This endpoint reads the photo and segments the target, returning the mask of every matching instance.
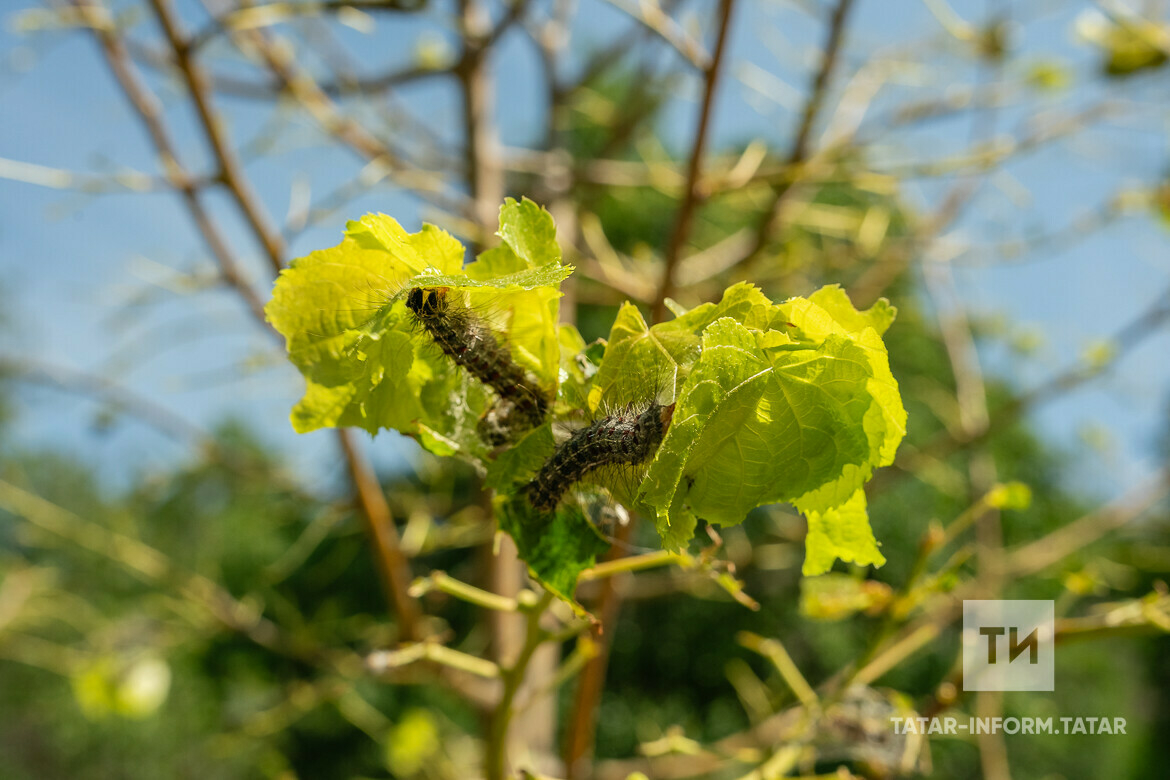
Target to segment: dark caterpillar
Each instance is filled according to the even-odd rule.
[[[662,441],[669,426],[675,407],[652,403],[645,411],[638,413],[631,411],[607,416],[576,432],[555,451],[536,476],[524,489],[534,509],[544,512],[552,512],[564,494],[574,484],[596,469],[607,466],[624,464],[635,465],[643,463],[654,455]]]
[[[508,348],[499,341],[489,326],[468,309],[450,304],[448,287],[414,287],[407,295],[406,304],[418,323],[445,354],[474,377],[495,391],[501,401],[480,419],[479,433],[490,445],[504,444],[521,432],[540,425],[549,411],[550,401],[535,379],[514,361]]]

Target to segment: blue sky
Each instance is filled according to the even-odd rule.
[[[0,352],[106,374],[208,428],[228,416],[244,419],[324,487],[339,473],[331,436],[320,433],[298,438],[288,427],[287,410],[300,394],[300,381],[227,292],[182,293],[182,277],[211,267],[178,199],[164,194],[112,194],[90,197],[0,177],[0,307],[9,323],[0,337]],[[1042,335],[1043,347],[1026,360],[992,344],[983,352],[989,370],[1028,388],[1077,360],[1088,344],[1116,331],[1170,286],[1170,233],[1147,217],[1136,215],[1066,250],[1034,255],[1025,263],[961,266],[957,278],[976,316],[1002,316],[1012,329]],[[21,4],[8,0],[0,9],[8,23],[0,34],[0,158],[77,171],[99,172],[122,166],[155,173],[158,164],[88,36],[79,32],[21,35],[12,23]],[[1139,78],[1123,87],[1087,83],[1049,99],[1055,107],[1085,105],[1109,90],[1119,98],[1150,104],[1132,120],[1105,126],[1016,161],[984,187],[976,206],[957,229],[978,244],[1030,225],[1056,229],[1093,207],[1123,185],[1148,185],[1167,174],[1166,85]],[[1170,337],[1163,333],[1129,355],[1110,377],[1046,407],[1033,418],[1054,441],[1078,454],[1071,478],[1109,495],[1133,484],[1154,467],[1152,446],[1170,396]],[[730,69],[716,109],[714,146],[760,137],[783,143],[796,123],[789,105],[762,97],[739,78],[748,62],[799,90],[805,89],[809,52],[821,42],[823,25],[787,3],[741,3],[732,36]],[[131,421],[100,431],[93,424],[98,406],[54,391],[22,391],[16,437],[24,445],[69,449],[118,485],[183,456],[186,449]],[[883,93],[882,101],[937,93],[951,83],[970,83],[974,67],[923,4],[909,0],[860,0],[844,64],[846,75],[878,54],[924,41],[936,51],[929,69],[908,68],[902,84]],[[249,163],[247,173],[276,219],[283,218],[294,181],[311,181],[314,194],[326,191],[351,177],[359,166],[343,152],[322,150],[302,123],[273,156]],[[515,35],[505,38],[492,66],[507,78],[498,86],[497,114],[504,143],[517,146],[532,142],[544,108],[532,47]],[[1085,3],[1032,3],[1013,35],[1030,60],[1059,59],[1079,78],[1094,81],[1095,51],[1074,41],[1072,28]],[[371,72],[412,59],[417,36],[450,37],[434,20],[382,17],[375,36],[341,28],[338,40]],[[338,242],[345,219],[373,210],[392,214],[411,228],[427,215],[411,197],[382,187],[296,239],[293,255]],[[971,121],[932,123],[878,150],[890,163],[935,159],[964,147]],[[455,92],[430,80],[399,95],[442,138],[456,138],[459,118]],[[189,169],[200,170],[207,161],[190,111],[164,80],[153,78]],[[580,52],[609,37],[625,17],[608,4],[584,0],[572,42]],[[227,202],[211,201],[264,298],[269,286],[267,268]],[[234,140],[251,138],[271,119],[264,107],[236,99],[221,99]],[[662,124],[667,140],[682,144],[690,137],[695,109],[693,89],[683,90]],[[370,448],[380,464],[402,464],[413,446],[386,432]],[[929,206],[939,196],[936,184],[913,181],[903,193],[912,205]],[[1018,132],[1023,110],[1008,106],[996,120],[1000,132]],[[1110,445],[1101,452],[1085,446],[1084,431],[1105,431]],[[954,3],[960,17],[979,19],[985,2]],[[190,3],[182,4],[188,19],[198,18]],[[154,303],[132,304],[145,291]]]

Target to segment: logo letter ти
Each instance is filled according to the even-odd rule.
[[[988,664],[996,664],[996,650],[997,638],[1005,633],[1004,627],[989,626],[979,627],[979,634],[987,637],[988,657]],[[1012,628],[1012,640],[1015,638],[1016,629]],[[1016,657],[1013,653],[1012,658]]]
[[[964,691],[1053,691],[1055,678],[1054,646],[1055,626],[1055,609],[1052,600],[963,600],[963,627],[960,637],[962,645],[963,687]]]
[[[1015,626],[1010,629],[1009,646],[1009,662],[1014,661],[1025,649],[1029,649],[1029,664],[1035,665],[1038,663],[1039,645],[1039,628],[1035,629],[1024,639],[1022,643],[1018,642],[1018,630]],[[994,663],[994,658],[989,662]]]

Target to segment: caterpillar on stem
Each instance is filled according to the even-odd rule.
[[[449,287],[413,287],[406,297],[406,306],[413,314],[416,321],[442,351],[475,378],[495,391],[500,401],[485,413],[478,426],[480,434],[488,444],[495,446],[508,442],[524,431],[540,425],[548,413],[551,401],[548,393],[541,389],[538,381],[515,362],[507,346],[502,343],[489,325],[469,309],[451,304]]]
[[[637,465],[644,463],[653,457],[662,441],[673,416],[674,404],[666,406],[654,401],[644,411],[636,412],[631,409],[604,417],[587,426],[576,431],[560,445],[524,490],[532,506],[542,512],[552,512],[568,490],[592,472],[608,466]]]

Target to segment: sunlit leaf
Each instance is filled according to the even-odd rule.
[[[389,427],[416,437],[430,452],[468,457],[483,468],[486,485],[496,491],[499,526],[513,536],[533,575],[563,597],[571,598],[577,576],[607,545],[574,500],[565,500],[555,512],[541,513],[530,505],[525,488],[556,450],[565,428],[654,403],[675,406],[663,441],[648,461],[618,468],[592,464],[566,496],[588,484],[632,508],[649,510],[667,549],[688,545],[699,521],[735,525],[760,505],[790,501],[809,519],[805,574],[826,572],[836,559],[878,566],[884,561],[868,524],[862,488],[877,467],[891,463],[905,431],[906,416],[882,338],[897,313],[884,299],[860,312],[837,285],[776,305],[749,283],[731,286],[719,301],[686,310],[675,304],[673,319],[650,327],[634,304],[620,308],[607,341],[587,346],[573,327],[557,324],[559,285],[573,269],[563,266],[551,217],[533,202],[508,200],[500,210],[500,243],[463,268],[463,247],[445,233],[429,226],[411,235],[389,217],[371,216],[350,225],[342,245],[301,258],[282,274],[267,312],[272,322],[288,339],[290,357],[306,377],[307,392],[292,414],[300,432],[330,425],[356,425],[372,432]],[[551,420],[515,438],[509,446],[489,449],[480,439],[477,421],[494,402],[494,393],[459,369],[428,340],[405,307],[403,292],[415,286],[448,288],[448,299],[486,319],[523,369],[557,396]]]
[[[373,214],[349,225],[343,243],[296,260],[279,278],[265,313],[286,339],[290,358],[307,380],[305,397],[292,411],[292,424],[299,433],[327,426],[358,426],[372,433],[392,428],[416,437],[436,454],[480,455],[484,450],[475,423],[493,401],[492,393],[453,364],[418,330],[404,304],[404,293],[414,286],[451,288],[452,300],[483,318],[510,348],[517,363],[550,389],[557,383],[561,354],[557,322],[560,284],[573,270],[562,265],[551,217],[534,203],[509,200],[501,210],[501,244],[464,269],[462,244],[429,224],[417,233],[408,233],[392,218]]]

